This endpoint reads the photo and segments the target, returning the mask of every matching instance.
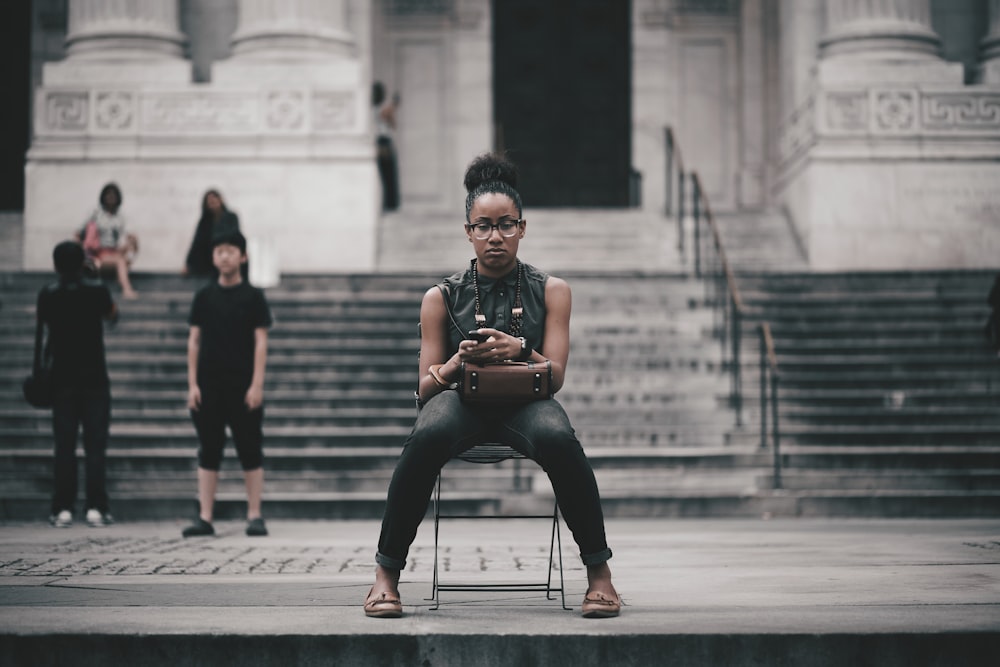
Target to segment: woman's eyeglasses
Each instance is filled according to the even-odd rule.
[[[486,240],[491,236],[494,229],[498,231],[502,237],[509,238],[515,235],[518,231],[520,226],[524,221],[524,219],[515,219],[511,220],[502,220],[495,224],[484,222],[468,223],[464,226],[472,232],[473,237],[479,240]]]

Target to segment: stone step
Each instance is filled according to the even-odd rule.
[[[956,491],[969,492],[1000,491],[1000,469],[972,470],[956,469],[914,470],[896,469],[888,471],[854,470],[847,471],[823,470],[795,469],[781,473],[781,489],[792,491],[838,490],[845,491],[913,491],[918,490],[943,492]],[[767,474],[757,478],[755,482],[756,488],[772,488],[774,481],[773,475]]]

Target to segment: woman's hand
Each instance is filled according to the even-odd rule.
[[[482,365],[486,363],[517,359],[521,353],[521,343],[519,339],[495,329],[489,328],[481,328],[477,330],[482,334],[488,336],[486,341],[479,343],[474,340],[465,340],[460,343],[458,353],[461,361],[474,363]]]

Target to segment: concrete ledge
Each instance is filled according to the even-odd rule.
[[[72,664],[78,667],[104,667],[108,664],[141,664],[147,666],[225,665],[237,664],[249,667],[260,665],[432,665],[436,667],[482,665],[521,667],[525,665],[671,665],[675,667],[714,665],[742,666],[789,665],[800,667],[869,664],[885,667],[993,665],[1000,646],[998,633],[947,632],[927,635],[900,632],[870,635],[762,634],[723,634],[595,635],[587,633],[572,635],[448,634],[410,635],[282,635],[260,636],[222,635],[148,635],[142,636],[70,635],[0,636],[0,648],[6,665],[40,667]]]

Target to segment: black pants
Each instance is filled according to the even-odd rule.
[[[53,405],[53,429],[55,445],[54,462],[54,490],[51,509],[54,514],[64,510],[74,511],[77,492],[77,466],[76,449],[78,433],[82,425],[86,478],[86,508],[96,508],[103,513],[108,512],[108,497],[106,489],[106,456],[110,419],[110,391],[107,385],[95,387],[60,387],[56,389]]]
[[[393,211],[398,209],[400,198],[398,180],[398,170],[396,154],[392,140],[387,137],[378,137],[377,142],[377,164],[382,186],[383,202],[383,211]]]
[[[404,570],[409,548],[426,511],[435,482],[442,467],[453,457],[480,442],[501,442],[539,463],[548,476],[564,519],[579,548],[582,562],[586,565],[598,565],[608,560],[612,554],[607,544],[599,492],[593,471],[562,407],[556,400],[536,401],[514,409],[472,408],[461,403],[456,391],[445,391],[430,399],[421,411],[413,430],[405,443],[389,487],[376,560],[379,565],[392,570]]]

